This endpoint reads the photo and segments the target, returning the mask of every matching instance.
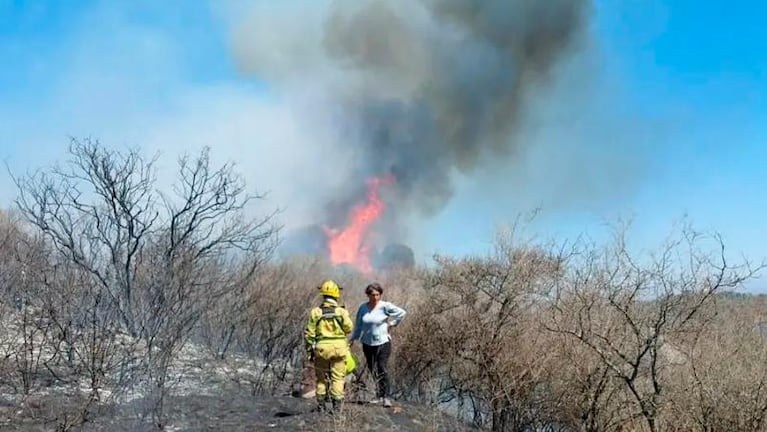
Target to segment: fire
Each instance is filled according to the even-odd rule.
[[[366,240],[372,225],[381,215],[386,207],[380,196],[380,187],[393,183],[393,177],[388,175],[381,177],[375,177],[367,180],[367,194],[366,201],[357,205],[351,209],[349,216],[350,222],[344,227],[335,229],[331,228],[325,229],[328,240],[328,247],[330,259],[333,265],[346,264],[352,265],[367,275],[372,272],[372,266],[370,262],[370,249]]]

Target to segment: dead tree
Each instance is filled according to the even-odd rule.
[[[178,350],[198,323],[205,310],[231,291],[244,289],[270,254],[275,244],[277,229],[272,223],[273,212],[265,216],[248,218],[246,214],[250,205],[264,196],[248,194],[243,180],[228,163],[217,169],[211,165],[208,148],[195,157],[182,157],[179,162],[178,181],[167,193],[156,184],[155,158],[146,159],[137,150],[119,151],[106,148],[96,141],[72,139],[69,149],[70,160],[48,172],[41,171],[14,179],[21,192],[16,202],[21,212],[46,238],[57,252],[59,260],[83,274],[84,293],[93,301],[86,322],[111,349],[124,348],[126,361],[140,360],[140,370],[145,372],[135,380],[146,380],[153,400],[150,411],[158,427],[163,428],[163,403],[168,387],[168,370]]]

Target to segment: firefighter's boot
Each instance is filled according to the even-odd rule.
[[[331,402],[331,413],[335,416],[337,416],[341,414],[341,409],[343,404],[343,400],[341,399],[332,399]]]
[[[326,397],[322,397],[317,399],[317,406],[315,409],[315,411],[322,414],[324,413],[328,413],[330,410],[328,406]]]

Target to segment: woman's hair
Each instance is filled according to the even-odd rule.
[[[377,282],[375,282],[368,285],[365,290],[365,294],[368,295],[372,294],[374,291],[380,294],[383,294],[383,289],[381,285]]]

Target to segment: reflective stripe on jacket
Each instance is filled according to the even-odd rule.
[[[324,341],[340,340],[345,339],[353,330],[354,324],[347,310],[343,307],[334,302],[326,301],[325,300],[322,305],[311,310],[309,320],[305,329],[305,342],[308,347]]]

